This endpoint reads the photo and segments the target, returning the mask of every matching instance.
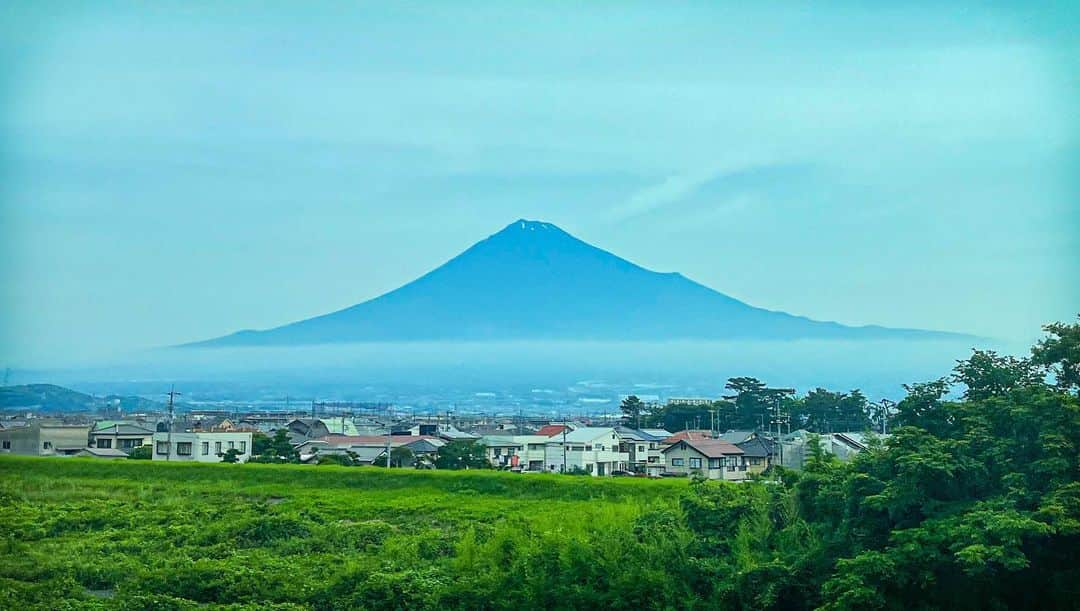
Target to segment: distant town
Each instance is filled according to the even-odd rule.
[[[739,482],[763,473],[773,464],[799,470],[815,442],[821,450],[844,461],[867,448],[873,437],[887,436],[887,431],[871,432],[872,420],[863,418],[861,428],[813,432],[791,424],[791,417],[778,400],[773,410],[765,400],[758,427],[727,428],[719,412],[739,397],[669,397],[662,403],[655,397],[625,396],[617,413],[559,417],[509,416],[445,413],[417,415],[386,404],[355,402],[309,402],[303,410],[177,409],[178,392],[171,392],[164,403],[129,397],[94,399],[97,409],[77,409],[80,394],[54,385],[6,387],[9,405],[0,420],[0,454],[213,463],[218,462],[323,463],[400,468],[431,469],[489,468],[521,473],[563,473],[595,476],[696,477]],[[68,411],[13,408],[9,403],[18,391],[25,397],[67,398],[71,403]],[[672,413],[681,414],[682,426],[672,426]],[[868,414],[870,405],[864,401],[859,408]]]

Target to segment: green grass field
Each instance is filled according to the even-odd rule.
[[[458,472],[280,465],[217,465],[0,457],[0,529],[3,545],[0,567],[0,608],[58,608],[153,609],[223,605],[239,608],[483,608],[575,607],[584,604],[665,606],[663,592],[669,585],[664,556],[680,537],[644,536],[635,527],[676,513],[686,481],[594,478],[471,471]]]

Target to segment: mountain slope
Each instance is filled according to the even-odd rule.
[[[422,277],[380,297],[328,314],[263,331],[244,331],[188,346],[292,345],[371,341],[568,339],[643,340],[680,339],[925,338],[955,336],[947,333],[877,327],[851,327],[753,307],[674,273],[655,273],[586,243],[546,222],[518,220]]]

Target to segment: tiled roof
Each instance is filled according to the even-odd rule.
[[[736,445],[744,451],[744,455],[749,457],[762,458],[771,455],[772,451],[772,444],[763,438],[756,437]]]
[[[744,454],[743,450],[736,446],[728,442],[721,439],[703,439],[685,440],[681,441],[706,457],[711,458],[719,458],[725,456]],[[665,452],[680,446],[677,442],[676,444],[665,450]]]
[[[565,425],[545,425],[538,430],[536,434],[541,436],[552,437],[556,435],[560,435],[567,426]]]
[[[685,430],[673,434],[662,441],[666,444],[673,444],[683,440],[707,439],[711,437],[710,431],[700,430]]]
[[[755,436],[755,432],[748,430],[730,430],[721,434],[720,438],[737,445],[749,440]]]

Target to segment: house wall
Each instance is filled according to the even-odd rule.
[[[169,433],[155,433],[152,454],[152,460],[161,460],[214,463],[221,462],[221,455],[229,449],[238,449],[241,453],[238,457],[239,462],[245,462],[251,458],[253,433],[247,432],[189,432],[179,433],[173,432],[172,437],[172,445],[168,445]],[[187,448],[183,444],[190,444],[190,454],[180,453]],[[203,443],[207,444],[204,449]]]
[[[686,475],[700,473],[710,479],[716,480],[739,481],[746,479],[747,470],[742,468],[743,464],[742,457],[735,455],[710,459],[688,445],[676,445],[665,453],[666,460],[665,467],[667,473],[676,473]],[[691,460],[699,461],[698,466],[692,466]],[[729,467],[735,466],[733,470]]]
[[[746,472],[748,475],[759,474],[763,473],[768,468],[770,461],[768,457],[762,457],[760,458],[745,458],[746,466],[747,467]],[[755,459],[759,464],[754,464]]]
[[[546,443],[544,463],[545,470],[559,472],[572,470],[577,467],[590,471],[594,476],[609,475],[615,470],[628,470],[629,454],[620,452],[605,445],[603,450],[596,449],[598,445],[570,442],[565,443],[567,447],[565,467],[563,461],[564,456],[562,441]],[[593,450],[577,450],[573,448],[591,446]]]
[[[148,432],[144,434],[124,434],[102,433],[90,433],[90,439],[94,447],[101,448],[106,447],[128,451],[134,447],[150,444],[154,433]],[[102,439],[108,440],[107,446],[100,443]],[[130,442],[130,444],[122,442]]]
[[[33,425],[0,431],[0,453],[5,453],[32,456],[49,456],[61,454],[59,448],[87,448],[89,426],[49,425]]]

